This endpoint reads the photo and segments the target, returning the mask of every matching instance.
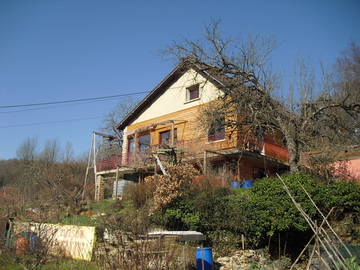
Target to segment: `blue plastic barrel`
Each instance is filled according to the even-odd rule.
[[[244,180],[241,186],[241,188],[249,188],[253,187],[253,180],[251,179],[247,179],[249,180]]]
[[[213,262],[212,249],[210,248],[197,248],[196,253],[196,260],[197,270],[212,270],[213,268]]]
[[[30,237],[30,252],[37,252],[39,250],[40,246],[40,238],[36,235],[35,234]]]
[[[235,189],[236,188],[240,188],[240,183],[237,181],[232,181],[230,187],[231,185],[231,188]]]

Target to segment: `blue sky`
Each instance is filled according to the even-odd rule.
[[[316,65],[321,61],[330,66],[352,40],[360,44],[360,1],[355,0],[279,1],[258,0],[248,1],[146,1],[42,0],[0,0],[0,106],[95,97],[149,91],[170,71],[175,63],[162,58],[160,51],[173,42],[185,38],[199,38],[211,18],[222,19],[221,29],[226,35],[236,37],[257,34],[272,35],[278,40],[278,46],[273,55],[273,62],[275,69],[283,74],[285,79],[291,75],[297,57],[300,53]],[[64,146],[66,142],[71,142],[77,156],[89,150],[92,131],[100,129],[104,117],[122,98],[101,102],[48,106],[44,109],[18,112],[11,112],[25,108],[9,109],[0,109],[0,159],[14,158],[19,144],[29,137],[37,137],[40,148],[47,139],[56,139]],[[56,123],[38,124],[44,122],[59,121],[88,118],[88,120]]]

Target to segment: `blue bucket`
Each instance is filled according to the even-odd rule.
[[[234,189],[236,188],[240,188],[240,183],[237,181],[232,181],[230,187]]]
[[[253,180],[251,179],[247,179],[249,180],[244,180],[241,186],[241,188],[249,188],[253,187]]]
[[[196,253],[196,260],[197,270],[212,270],[213,268],[213,262],[212,249],[210,248],[197,248]]]

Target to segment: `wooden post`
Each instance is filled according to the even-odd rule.
[[[204,249],[203,247],[201,251],[201,255],[202,259],[201,257],[202,261],[202,270],[205,270],[204,253]]]
[[[278,236],[278,246],[279,258],[280,260],[281,254],[281,237],[280,239],[281,236],[279,231]]]
[[[96,176],[97,171],[96,162],[96,135],[97,134],[93,133],[93,163],[95,178]]]
[[[240,179],[240,168],[241,156],[239,155],[237,162],[237,179],[235,180],[239,181]]]
[[[119,168],[117,165],[116,169],[115,184],[115,196],[114,196],[115,198],[118,197],[118,186],[119,172]]]
[[[174,147],[174,134],[175,136],[174,131],[174,123],[172,120],[171,127],[171,147]]]
[[[82,193],[82,197],[81,195],[82,200],[84,200],[86,188],[88,175],[89,173],[89,171],[91,167],[91,156],[93,149],[94,140],[94,136],[92,136],[91,143],[91,145],[88,157],[88,161],[86,171],[84,182]]]
[[[323,265],[321,261],[321,247],[317,236],[315,239],[315,246],[317,247],[315,247],[317,251],[318,257],[319,268],[322,269]],[[317,225],[317,220],[315,220],[315,227],[314,225],[316,232],[316,237],[319,233],[319,227]]]
[[[203,157],[203,171],[204,175],[206,174],[207,170],[207,150],[204,150]]]
[[[96,176],[94,177],[96,177],[95,186],[95,200],[96,202],[100,200],[104,196],[101,196],[101,192],[103,191],[102,186],[102,176],[100,175]]]
[[[243,249],[244,251],[245,247],[245,243],[244,234],[241,234],[242,250]]]
[[[185,241],[185,242],[182,249],[183,264],[183,269],[186,270],[186,262],[187,262],[185,254],[185,246],[187,251],[187,241]]]
[[[132,161],[138,161],[138,150],[139,146],[138,141],[138,133],[137,131],[134,135],[134,160]]]

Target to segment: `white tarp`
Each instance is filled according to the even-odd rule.
[[[32,231],[40,238],[40,242],[42,245],[46,245],[45,248],[49,247],[49,251],[55,254],[62,255],[75,259],[91,261],[95,240],[95,227],[85,226],[51,224],[43,223],[45,224],[33,223],[15,223],[15,233],[20,234],[25,231]]]

